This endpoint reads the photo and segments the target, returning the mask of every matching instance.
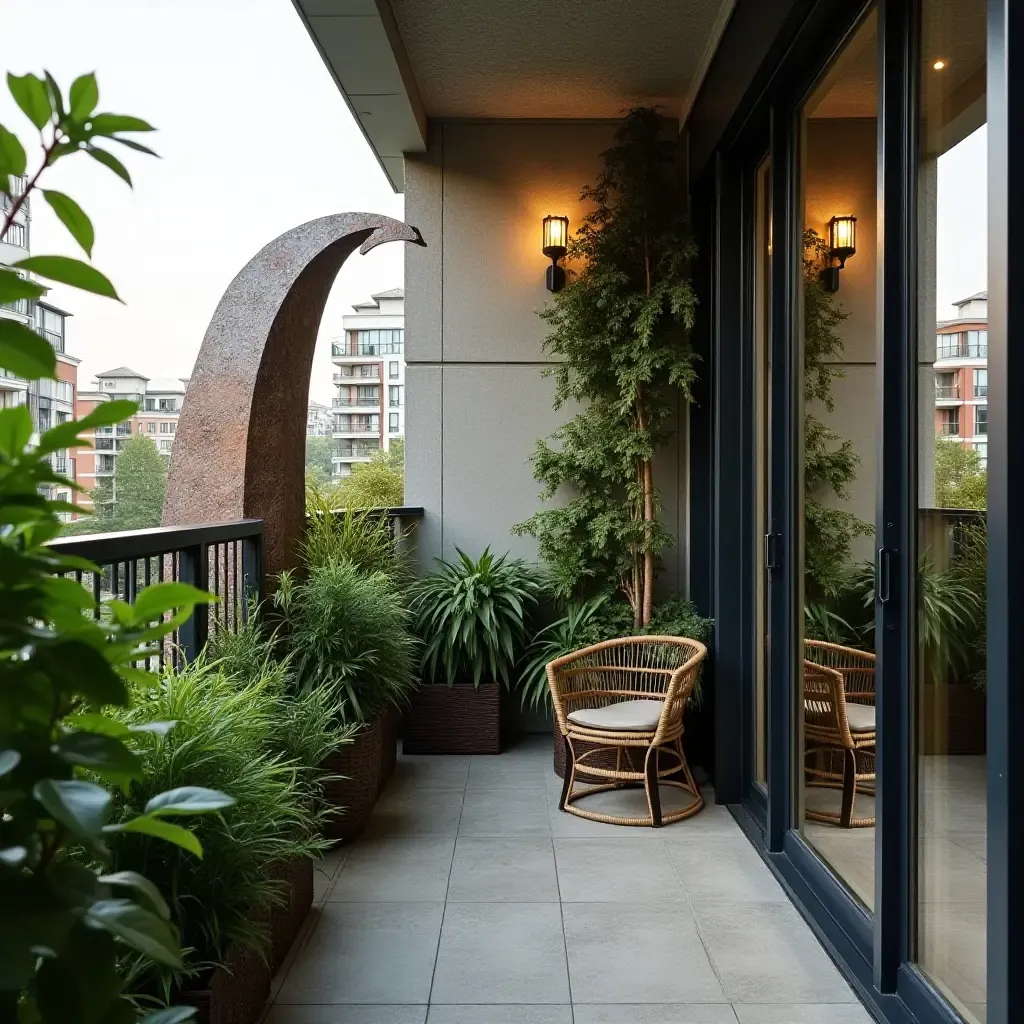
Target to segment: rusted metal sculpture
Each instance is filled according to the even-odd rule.
[[[329,291],[343,263],[356,248],[363,254],[383,243],[396,240],[425,245],[418,230],[389,217],[365,213],[344,213],[317,219],[290,230],[269,243],[241,270],[222,297],[206,332],[179,419],[170,468],[163,518],[164,525],[180,525],[258,517],[265,522],[265,571],[271,575],[293,564],[303,525],[305,436],[309,383],[317,335]]]

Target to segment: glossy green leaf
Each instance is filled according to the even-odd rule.
[[[234,804],[233,798],[219,791],[202,787],[186,786],[169,790],[159,794],[148,801],[145,807],[145,814],[161,817],[175,815],[203,814],[221,810]]]
[[[135,621],[144,623],[155,620],[165,612],[182,607],[191,607],[197,604],[214,603],[218,600],[217,596],[184,583],[174,582],[152,584],[141,591],[134,604]]]
[[[2,750],[0,753],[0,777],[4,776],[14,769],[21,761],[21,754],[15,750]]]
[[[135,131],[144,132],[155,131],[154,127],[144,120],[133,116],[108,113],[97,113],[89,121],[90,129],[94,134],[107,135],[118,132]]]
[[[142,816],[128,821],[104,827],[106,832],[127,832],[144,834],[165,840],[190,852],[198,858],[202,858],[202,845],[193,832],[180,826],[153,816]]]
[[[38,782],[33,789],[33,795],[53,819],[76,834],[82,836],[94,836],[101,832],[110,814],[112,798],[106,790],[95,784],[78,780],[59,780],[45,779]]]
[[[194,1007],[177,1006],[160,1009],[146,1015],[140,1019],[139,1024],[180,1024],[185,1021],[193,1019],[197,1011]]]
[[[124,870],[100,876],[97,881],[107,885],[131,888],[143,896],[144,900],[154,912],[164,920],[170,920],[170,911],[157,886],[146,877],[134,871]]]
[[[56,81],[50,73],[44,70],[44,77],[50,93],[51,102],[59,117],[62,119],[66,116],[66,112],[61,91]]]
[[[168,923],[133,901],[126,899],[99,900],[91,906],[86,916],[87,924],[101,928],[120,939],[132,948],[158,962],[175,968],[183,966],[176,936]]]
[[[0,366],[12,373],[30,380],[45,378],[54,379],[56,370],[56,355],[51,345],[39,335],[14,319],[4,318],[0,320]]]
[[[82,261],[67,257],[57,256],[31,256],[14,264],[14,266],[36,273],[43,277],[102,296],[120,300],[111,282],[98,270]]]
[[[142,767],[141,759],[117,738],[99,733],[80,731],[71,733],[60,738],[55,745],[58,756],[70,764],[132,776],[138,775]]]
[[[117,738],[123,738],[132,734],[128,726],[121,722],[98,713],[69,715],[65,720],[66,724],[78,729]]]
[[[77,203],[70,197],[63,193],[52,190],[42,190],[42,194],[55,213],[84,251],[91,257],[92,250],[95,238],[93,226],[89,218]]]
[[[89,73],[76,78],[69,89],[69,116],[76,121],[81,121],[85,119],[94,111],[99,99],[98,85],[94,73]]]
[[[19,77],[8,72],[7,79],[9,89],[18,106],[37,128],[42,129],[50,119],[52,111],[49,93],[44,81],[31,73]]]
[[[154,721],[150,722],[133,724],[129,728],[132,733],[139,733],[155,735],[162,739],[166,737],[177,724],[176,720],[170,720],[166,721]]]
[[[40,964],[34,989],[43,1024],[65,1024],[74,1020],[78,1024],[97,1024],[108,1019],[111,1009],[118,1004],[127,1005],[121,997],[122,983],[117,971],[117,950],[113,937],[108,933],[91,928],[83,922],[77,922],[62,946],[59,957],[48,957]]]
[[[132,182],[129,173],[122,163],[115,157],[107,151],[94,146],[89,146],[86,150],[92,157],[102,164],[107,167],[120,177],[131,187]]]
[[[20,406],[10,409],[0,410],[0,453],[12,459],[19,457],[31,438],[33,425],[30,412],[26,406]]]
[[[159,154],[150,148],[131,139],[118,136],[111,136],[112,140],[139,152],[159,158]]]
[[[19,299],[34,299],[42,297],[45,293],[45,288],[11,271],[0,269],[0,303],[6,303],[15,301]]]
[[[69,639],[53,645],[39,646],[33,655],[40,667],[69,692],[80,694],[97,706],[113,704],[120,705],[126,702],[127,692],[123,681],[101,652],[94,647],[80,640]]]
[[[27,164],[27,158],[25,150],[18,138],[4,126],[0,125],[0,173],[12,175],[24,175]]]

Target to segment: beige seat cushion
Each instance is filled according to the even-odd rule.
[[[568,715],[569,721],[584,728],[634,732],[652,732],[656,730],[664,705],[661,700],[634,699],[622,701],[598,708],[583,708],[575,710]]]
[[[847,720],[851,732],[863,732],[874,731],[876,726],[876,711],[875,706],[846,701]]]

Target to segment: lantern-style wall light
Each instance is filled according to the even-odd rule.
[[[826,291],[837,292],[839,288],[839,271],[844,268],[846,260],[856,253],[856,216],[833,216],[828,223],[829,245],[828,266],[821,271],[820,278],[822,286]]]
[[[546,285],[548,290],[552,292],[560,291],[566,284],[566,271],[558,265],[558,261],[565,257],[567,249],[569,222],[568,217],[547,215],[543,220],[542,251],[552,262],[546,273]]]

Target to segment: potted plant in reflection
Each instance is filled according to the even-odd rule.
[[[527,644],[527,620],[545,590],[537,570],[520,560],[494,556],[487,548],[476,561],[459,549],[456,561],[438,560],[438,570],[413,586],[410,605],[416,634],[422,640],[421,683],[412,698],[412,705],[407,718],[403,748],[406,753],[500,753],[500,686],[510,686],[515,666]]]

